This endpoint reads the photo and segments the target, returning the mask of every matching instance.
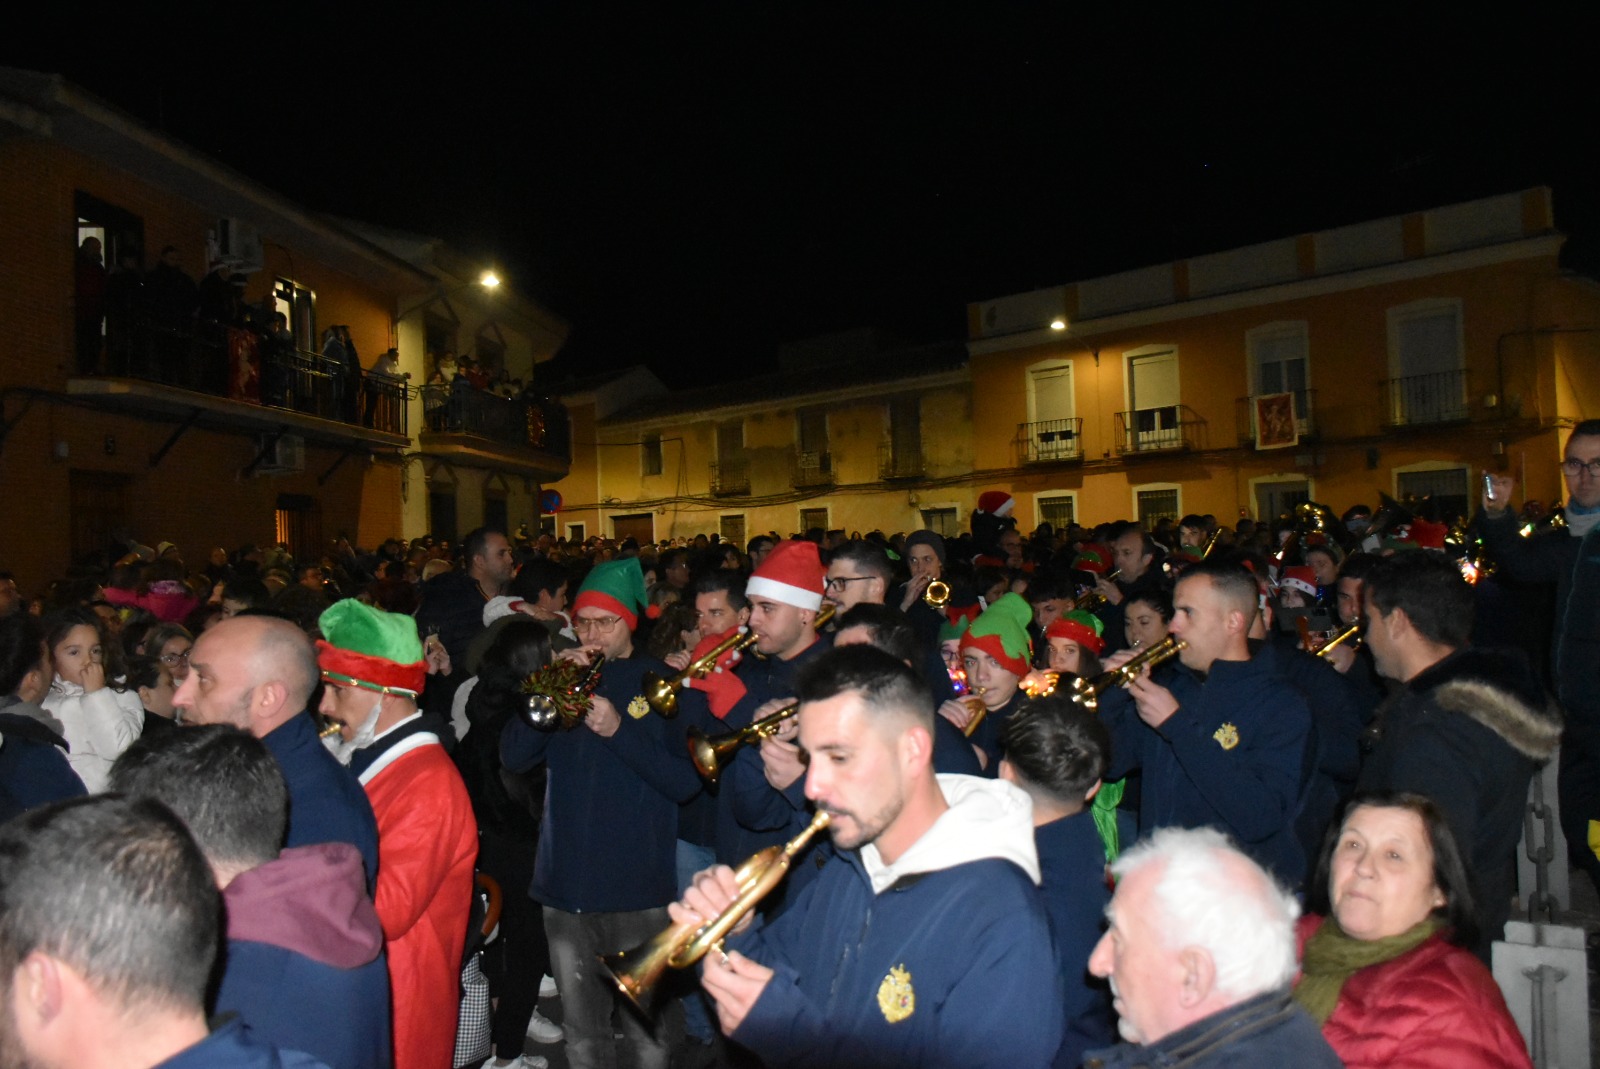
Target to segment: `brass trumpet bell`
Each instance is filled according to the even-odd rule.
[[[943,610],[948,603],[951,595],[951,590],[948,584],[941,580],[935,579],[929,582],[924,591],[922,598],[925,604],[936,610]]]
[[[1133,657],[1120,666],[1102,673],[1088,680],[1077,678],[1072,679],[1070,698],[1073,702],[1092,711],[1097,710],[1100,697],[1108,690],[1131,682],[1147,667],[1152,668],[1176,656],[1187,647],[1187,643],[1169,634],[1166,638]]]
[[[556,660],[530,675],[522,686],[527,696],[520,716],[526,724],[536,730],[545,731],[574,727],[582,718],[580,709],[584,707],[600,681],[604,655],[596,654],[588,667],[580,668],[570,661]]]
[[[696,729],[691,729],[688,734],[688,746],[692,762],[701,776],[711,785],[717,784],[723,767],[728,758],[742,746],[756,744],[775,735],[784,723],[798,713],[800,703],[796,702],[737,731],[708,736]]]

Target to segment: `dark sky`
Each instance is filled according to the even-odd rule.
[[[1592,28],[1578,14],[1529,6],[1472,16],[1455,7],[1347,6],[1294,14],[1224,5],[1127,6],[1112,16],[1086,5],[922,4],[551,5],[455,2],[354,14],[343,6],[249,5],[249,21],[208,8],[130,5],[124,14],[30,26],[0,42],[0,63],[60,72],[104,98],[313,208],[438,235],[504,265],[512,281],[575,324],[561,363],[584,369],[644,362],[676,386],[758,371],[780,342],[856,326],[880,326],[919,342],[962,338],[966,302],[1383,215],[1550,183],[1573,267],[1600,270],[1600,172],[1591,143],[1597,113]]]

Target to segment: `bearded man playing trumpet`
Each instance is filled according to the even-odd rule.
[[[1014,1067],[1048,1065],[1062,1034],[1062,996],[1047,921],[1037,890],[1039,874],[1028,797],[1009,783],[964,776],[936,776],[932,769],[932,697],[916,672],[881,650],[857,645],[830,651],[807,668],[798,679],[800,745],[809,757],[804,794],[831,818],[828,831],[839,854],[778,918],[759,928],[745,918],[723,952],[706,956],[701,983],[715,1003],[722,1030],[772,1069],[806,1066],[887,1066]],[[739,895],[733,870],[720,866],[702,872],[670,912],[676,924],[716,918]]]
[[[676,838],[679,804],[696,794],[700,782],[667,721],[652,713],[645,697],[644,674],[669,672],[663,662],[634,653],[634,631],[647,600],[638,559],[601,563],[590,572],[573,604],[573,625],[582,646],[557,655],[586,667],[602,654],[605,659],[586,713],[561,728],[541,731],[517,717],[508,722],[501,739],[501,762],[514,774],[547,764],[548,785],[530,896],[543,905],[553,971],[562,996],[567,1058],[573,1067],[599,1067],[630,1061],[652,1069],[667,1069],[670,1057],[666,1024],[652,1026],[626,1010],[620,1016],[622,1039],[613,1040],[614,992],[593,966],[596,957],[632,947],[667,923],[666,906],[676,896]]]

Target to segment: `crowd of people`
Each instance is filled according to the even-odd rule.
[[[76,1065],[104,1048],[138,1052],[134,1065],[541,1066],[538,1044],[562,1042],[570,1066],[1525,1065],[1528,1050],[1485,963],[1514,906],[1516,851],[1530,778],[1559,751],[1560,808],[1575,866],[1600,877],[1587,829],[1600,815],[1600,590],[1600,420],[1565,441],[1566,508],[1541,524],[1516,511],[1513,480],[1492,474],[1470,524],[1391,502],[1338,515],[1309,502],[1278,523],[1220,526],[1209,516],[1019,532],[1007,493],[984,493],[963,535],[826,531],[654,545],[475,530],[459,543],[390,540],[367,552],[340,538],[315,561],[248,546],[190,569],[175,546],[128,545],[28,598],[0,572],[0,838],[0,980],[10,1013],[0,1058]],[[495,939],[485,946],[475,885],[503,890]],[[536,1007],[559,996],[559,1025]],[[721,917],[723,939],[694,932]]]

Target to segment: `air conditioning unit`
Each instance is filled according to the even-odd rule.
[[[303,437],[285,434],[279,436],[268,446],[269,436],[263,436],[257,440],[257,448],[266,450],[262,460],[255,468],[255,474],[260,475],[297,473],[305,470],[305,450]]]
[[[236,272],[249,273],[260,270],[264,265],[263,245],[258,230],[236,218],[223,218],[218,220],[216,228],[216,249],[218,257]]]

